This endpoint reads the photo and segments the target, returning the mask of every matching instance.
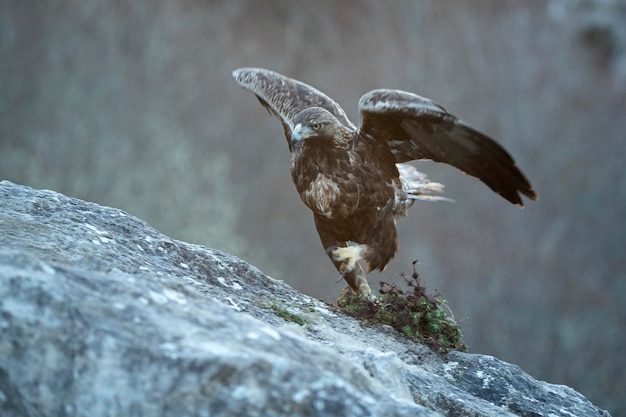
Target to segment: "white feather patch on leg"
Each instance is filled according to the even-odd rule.
[[[363,259],[362,256],[366,249],[366,245],[353,245],[355,246],[340,247],[334,248],[331,252],[334,260],[337,261],[342,262],[342,268],[339,272],[343,274],[354,271],[356,265],[359,261]]]

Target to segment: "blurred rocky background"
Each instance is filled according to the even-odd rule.
[[[625,376],[626,276],[626,4],[619,0],[539,0],[528,3],[511,0],[433,1],[199,1],[36,1],[0,0],[0,178],[124,209],[172,237],[233,253],[309,295],[331,301],[343,287],[320,245],[309,210],[301,204],[289,178],[289,154],[279,123],[231,79],[231,70],[241,66],[265,66],[313,85],[337,100],[356,123],[358,116],[356,103],[362,94],[374,88],[400,88],[434,99],[473,126],[495,138],[508,149],[539,192],[540,200],[520,210],[492,193],[487,187],[449,167],[429,162],[417,163],[432,179],[446,183],[446,195],[457,203],[422,203],[414,206],[409,217],[399,223],[401,250],[384,273],[369,276],[374,286],[380,279],[401,282],[400,273],[411,273],[411,261],[418,259],[418,273],[429,288],[441,292],[461,324],[471,352],[490,354],[517,364],[537,378],[572,386],[615,416],[625,415],[626,401],[622,391]]]

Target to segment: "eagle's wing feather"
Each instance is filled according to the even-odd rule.
[[[273,71],[259,68],[240,68],[232,72],[233,76],[239,85],[255,94],[263,106],[269,111],[281,119],[288,142],[291,135],[292,121],[296,114],[309,107],[320,107],[326,109],[336,117],[340,123],[353,130],[357,130],[354,124],[349,121],[343,109],[328,96],[316,89],[306,84]]]
[[[494,191],[512,203],[523,206],[520,193],[534,200],[536,195],[532,187],[506,150],[489,137],[475,130],[451,114],[444,108],[433,101],[414,94],[398,90],[378,89],[365,94],[359,101],[361,120],[360,133],[378,140],[386,142],[398,163],[414,160],[427,159],[452,165],[464,172],[481,180]]]

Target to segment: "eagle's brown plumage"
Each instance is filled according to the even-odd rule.
[[[328,255],[352,289],[363,295],[371,292],[364,275],[371,270],[383,270],[397,250],[396,218],[404,216],[415,199],[438,200],[445,198],[429,195],[434,191],[441,191],[442,185],[430,182],[405,161],[425,159],[448,163],[481,180],[493,190],[512,203],[523,206],[520,194],[536,200],[534,190],[508,153],[493,140],[471,128],[431,100],[401,90],[372,90],[360,99],[361,126],[357,129],[348,119],[341,107],[327,96],[312,87],[269,70],[254,68],[241,68],[233,72],[234,78],[241,86],[255,94],[263,106],[280,118],[292,154],[291,175],[301,199],[313,211],[316,228]],[[361,260],[366,265],[364,272],[360,265]]]

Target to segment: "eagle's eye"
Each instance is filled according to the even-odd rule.
[[[319,130],[321,128],[321,124],[319,123],[314,123],[316,124],[312,124],[311,127],[314,130]]]

